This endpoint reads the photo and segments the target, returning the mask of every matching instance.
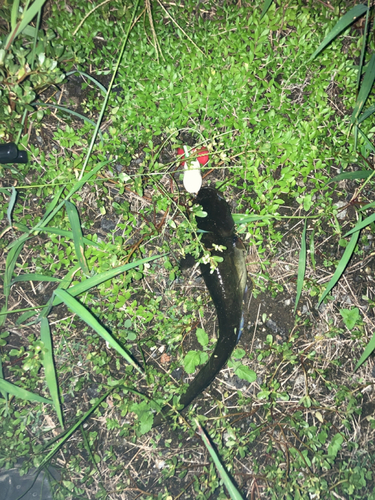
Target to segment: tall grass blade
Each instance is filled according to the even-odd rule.
[[[1,310],[1,313],[6,313],[8,306],[8,301],[10,293],[11,283],[15,265],[19,255],[23,248],[25,241],[21,241],[18,245],[13,247],[9,252],[6,259],[6,263],[3,284],[3,291],[5,298],[5,302]],[[4,325],[6,320],[7,314],[0,315],[0,327]]]
[[[43,317],[47,317],[49,313],[53,306],[53,300],[56,298],[53,294],[48,301],[46,305],[43,306],[43,308],[37,318],[25,326],[27,326],[38,323]],[[58,286],[58,288],[64,289],[68,288],[70,284],[75,273],[80,269],[79,265],[75,265],[72,269],[71,268],[65,277],[63,278]],[[36,314],[36,311],[28,311],[23,314],[16,320],[16,324],[19,325],[28,320],[28,319]]]
[[[372,215],[363,220],[358,222],[355,227],[345,234],[344,237],[346,237],[360,230],[369,225],[375,221],[375,214],[372,214]]]
[[[274,0],[265,0],[264,2],[262,11],[260,19],[262,19],[267,12],[271,5],[272,5],[273,1]]]
[[[73,232],[53,227],[44,227],[40,232],[52,233],[53,234],[69,239],[73,239]],[[90,245],[95,247],[99,249],[101,245],[87,238],[83,237],[83,243],[86,245]]]
[[[66,73],[66,77],[68,77],[72,75],[73,74],[77,74],[81,75],[90,80],[102,91],[103,95],[105,95],[107,91],[107,89],[97,80],[90,75],[82,71],[76,70]]]
[[[16,277],[11,281],[11,285],[12,285],[17,282],[33,281],[54,282],[62,282],[61,278],[57,278],[38,274],[34,274],[30,273],[30,274],[21,275]]]
[[[177,27],[199,51],[205,56],[206,56],[204,53],[193,40],[183,29],[175,20],[169,13],[167,9],[164,6],[162,2],[159,1],[161,0],[157,0],[157,1],[159,5],[164,11],[165,13]]]
[[[27,232],[29,231],[29,227],[17,221],[13,221],[12,227],[15,229],[26,233]]]
[[[38,310],[33,308],[34,309],[23,313],[22,315],[18,317],[16,321],[16,325],[21,325],[21,324],[37,314]],[[31,322],[30,324],[32,324]]]
[[[88,173],[80,180],[77,181],[71,189],[66,197],[44,218],[31,230],[31,232],[40,230],[38,228],[43,228],[59,211],[62,207],[66,201],[67,201],[79,190],[83,187],[85,183],[89,181],[92,176],[93,176],[106,165],[109,163],[109,159],[105,161],[101,162]]]
[[[77,285],[70,287],[68,291],[70,295],[74,297],[89,290],[94,287],[126,271],[143,264],[154,260],[164,256],[164,255],[153,256],[138,260],[110,270],[99,274],[83,281]],[[56,297],[53,303],[54,306],[60,305],[63,301],[57,297]]]
[[[12,31],[16,29],[17,20],[19,9],[19,0],[13,0],[12,8],[11,13],[11,29]]]
[[[373,104],[365,111],[361,114],[357,121],[358,124],[360,124],[375,112],[375,104]]]
[[[85,280],[77,285],[69,289],[69,294],[74,297],[81,294],[102,283],[126,271],[143,264],[164,256],[163,255],[145,258],[125,265],[97,275]],[[42,317],[46,317],[53,306],[57,306],[63,302],[56,297],[52,297],[45,306],[37,318],[26,325],[29,326],[39,322]],[[81,266],[77,265],[70,270],[57,287],[64,290],[68,288],[74,275]],[[23,314],[16,320],[16,324],[19,325],[26,321],[31,317],[35,315],[37,311],[34,310],[28,311]]]
[[[39,230],[39,232],[51,233],[60,236],[62,236],[67,239],[73,239],[73,231],[64,230],[54,227],[50,227],[46,226]],[[29,234],[30,232],[29,228],[25,225],[18,222],[13,222],[12,228]],[[83,237],[83,241],[85,245],[90,245],[100,249],[101,245],[96,242],[85,237]],[[10,244],[8,248],[12,247]]]
[[[372,152],[373,153],[375,153],[375,149],[373,145],[366,135],[365,134],[361,129],[362,128],[357,127],[356,128],[361,135],[364,140],[366,146],[368,150]],[[372,172],[372,173],[373,174],[375,171]]]
[[[4,275],[4,283],[3,281],[4,289],[4,294],[7,298],[9,295],[13,272],[17,261],[18,257],[22,250],[24,245],[24,241],[21,241],[18,246],[14,246],[8,253],[6,260],[6,269]]]
[[[351,258],[356,247],[360,232],[358,231],[353,234],[337,267],[335,271],[333,276],[327,286],[320,299],[319,298],[318,307],[319,307],[323,300],[336,284],[340,278],[344,271],[348,263]]]
[[[3,379],[0,379],[0,389],[2,392],[5,391],[10,394],[14,396],[23,400],[34,401],[49,404],[53,402],[50,400],[38,395],[17,386]]]
[[[336,176],[327,182],[324,186],[324,187],[329,184],[333,182],[338,182],[345,179],[351,179],[349,180],[358,179],[366,179],[372,175],[374,171],[368,170],[361,170],[363,171],[349,172],[340,174]]]
[[[375,335],[374,333],[369,343],[365,349],[363,353],[355,367],[354,371],[357,371],[360,367],[373,352],[375,349]]]
[[[41,340],[44,344],[45,349],[44,349],[42,362],[44,369],[46,381],[61,427],[64,428],[63,420],[63,416],[60,403],[58,384],[53,355],[53,350],[52,339],[48,319],[46,318],[42,318],[41,323]]]
[[[259,221],[269,220],[278,217],[275,215],[263,215],[259,216],[255,215],[239,214],[232,214],[233,219],[235,224],[250,223],[254,222]]]
[[[368,32],[369,24],[370,12],[370,8],[367,8],[365,24],[365,26],[363,34],[363,40],[362,44],[360,60],[359,65],[357,77],[357,94],[360,88],[360,83],[362,75],[362,70],[363,68],[366,49],[367,42],[366,39],[368,37],[369,31]]]
[[[316,270],[315,251],[314,239],[315,231],[314,229],[310,237],[310,248],[309,246],[310,254],[310,258],[312,266],[314,271]]]
[[[375,78],[375,54],[372,54],[370,61],[367,67],[361,87],[358,96],[356,103],[354,107],[351,119],[351,125],[353,125],[356,121],[361,112],[366,101],[372,89]]]
[[[371,202],[371,203],[365,205],[361,207],[360,211],[363,212],[371,208],[374,208],[375,206],[375,202]]]
[[[15,25],[8,37],[5,45],[7,46],[5,48],[7,51],[15,39],[33,19],[41,9],[46,1],[47,0],[36,0],[24,13],[21,21]]]
[[[83,178],[92,150],[96,140],[103,117],[105,112],[114,81],[116,76],[124,53],[133,23],[137,9],[139,4],[139,0],[136,0],[133,9],[132,15],[129,23],[127,32],[124,39],[117,61],[106,95],[103,102],[102,108],[98,117],[97,122],[87,153],[79,178],[79,179]]]
[[[18,244],[22,241],[25,242],[33,232],[39,232],[59,211],[67,200],[77,191],[94,175],[104,166],[109,163],[109,160],[105,160],[107,161],[101,162],[88,173],[80,180],[76,182],[69,192],[67,196],[56,206],[58,199],[57,195],[51,204],[49,205],[45,214],[38,224],[32,228],[27,233],[23,235],[17,240],[13,242],[8,245],[7,249],[10,249]],[[52,205],[54,207],[51,209]]]
[[[28,311],[36,311],[42,308],[42,306],[34,306],[36,307],[32,307],[17,309],[12,309],[11,313],[13,314],[17,314],[21,312]],[[0,314],[2,314],[1,312]]]
[[[38,100],[35,104],[42,107],[45,107],[54,109],[54,108],[71,115],[76,117],[88,123],[94,127],[96,127],[96,123],[90,119],[83,115],[66,107],[55,104],[44,103],[39,101]],[[98,132],[101,139],[102,140],[103,140],[103,136],[101,131],[99,130]]]
[[[143,375],[143,370],[139,367],[129,355],[112,336],[84,306],[77,300],[67,292],[61,289],[54,290],[56,297],[66,304],[66,306],[76,314],[88,325],[95,331],[131,365]]]
[[[33,232],[38,232],[44,228],[47,224],[59,211],[64,205],[65,201],[69,200],[72,195],[76,192],[94,175],[102,168],[109,163],[109,159],[105,161],[101,162],[88,173],[80,180],[76,182],[69,192],[67,196],[56,206],[51,210],[51,204],[49,205],[46,213],[36,226],[35,226],[28,231],[28,233],[22,236],[17,240],[11,243],[7,248],[9,249],[18,244],[21,240],[26,241]],[[55,201],[53,199],[53,204]]]
[[[243,498],[226,471],[221,462],[207,435],[196,419],[197,431],[213,460],[223,482],[232,500],[243,500]]]
[[[70,224],[72,228],[73,237],[73,241],[77,258],[81,268],[84,274],[88,275],[89,271],[84,253],[84,247],[83,236],[79,216],[76,208],[74,204],[66,200],[65,204]]]
[[[354,7],[341,18],[319,46],[318,48],[309,59],[309,62],[316,58],[317,55],[332,41],[343,31],[353,23],[367,11],[367,6],[359,4]]]
[[[42,218],[41,221],[44,227],[44,223],[44,222],[54,210],[57,205],[62,194],[65,189],[65,184],[64,186],[59,188],[51,202],[47,205],[45,213]]]
[[[12,226],[12,219],[11,217],[12,213],[16,200],[17,196],[17,192],[13,186],[12,188],[12,192],[11,196],[7,210],[7,218],[10,226]]]
[[[102,476],[101,472],[98,467],[95,459],[93,455],[92,450],[88,441],[83,425],[81,424],[79,427],[83,439],[84,445],[85,448],[96,471],[99,477],[101,483],[102,477]]]
[[[4,380],[4,375],[2,363],[1,356],[0,357],[0,379]],[[1,393],[5,401],[8,402],[8,393],[5,391],[1,391]]]
[[[36,50],[38,39],[38,32],[40,27],[41,19],[41,10],[39,10],[37,14],[37,19],[35,25],[35,31],[33,37],[33,47],[28,59],[31,60],[31,67],[32,71],[34,71],[37,58]],[[26,29],[29,25],[24,28]]]
[[[299,256],[299,260],[297,280],[297,291],[294,310],[295,315],[297,308],[300,298],[302,291],[305,273],[306,267],[306,259],[307,255],[306,242],[306,237],[307,219],[305,219],[304,227],[301,240],[301,248]]]
[[[83,422],[88,418],[107,397],[113,391],[116,386],[114,386],[105,393],[85,414],[79,419],[77,423],[72,426],[69,430],[64,432],[60,442],[56,444],[53,448],[42,461],[36,472],[37,475],[40,471],[49,461],[54,455],[63,445],[70,437]],[[58,436],[51,441],[55,442],[60,437]]]

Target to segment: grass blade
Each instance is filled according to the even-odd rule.
[[[78,422],[71,427],[68,431],[64,432],[60,442],[56,444],[53,448],[42,461],[36,472],[37,475],[42,468],[43,468],[54,455],[63,445],[81,424],[93,413],[96,409],[108,396],[114,389],[117,386],[114,386],[105,393],[79,420]],[[52,440],[56,442],[57,437]]]
[[[77,300],[67,292],[61,289],[57,289],[54,293],[64,304],[76,314],[95,331],[112,347],[131,365],[142,374],[144,374],[142,370],[129,355],[112,336],[84,306]]]
[[[36,394],[19,387],[3,379],[0,379],[0,389],[2,392],[5,391],[10,394],[14,396],[23,400],[33,401],[42,403],[51,404],[52,401]]]
[[[5,298],[5,302],[1,310],[1,313],[6,313],[8,305],[8,301],[10,293],[11,283],[15,265],[19,255],[23,248],[25,242],[27,238],[25,240],[19,242],[18,246],[14,246],[9,252],[6,259],[6,264],[3,283],[3,291]],[[0,327],[3,326],[6,320],[7,314],[0,315]]]
[[[102,283],[103,282],[108,280],[139,265],[143,264],[164,256],[163,254],[159,256],[154,256],[139,260],[99,274],[88,279],[74,286],[69,289],[69,294],[74,297],[81,294]],[[50,300],[43,308],[37,319],[28,324],[28,326],[39,322],[41,318],[47,316],[52,306],[57,306],[63,302],[55,296],[52,303]],[[58,287],[60,289],[67,289],[71,281],[73,276],[79,268],[79,264],[69,271],[65,278],[61,281]],[[16,324],[19,325],[26,321],[31,317],[35,315],[37,311],[33,310],[24,313],[16,320]]]
[[[15,30],[16,26],[18,13],[19,9],[19,0],[13,0],[12,8],[11,13],[11,29],[12,31]]]
[[[38,101],[34,104],[41,107],[45,107],[54,109],[58,109],[58,110],[66,113],[76,117],[88,123],[94,127],[96,127],[96,123],[90,119],[83,115],[66,107],[55,104],[44,103],[39,101]],[[103,136],[101,131],[99,130],[98,132],[101,139],[102,140],[103,140]]]
[[[66,201],[67,201],[79,190],[83,187],[86,182],[102,168],[109,163],[109,159],[105,161],[101,162],[88,173],[80,180],[76,182],[67,195],[64,200],[63,200],[39,222],[35,227],[31,229],[31,232],[38,231],[43,228],[44,228],[47,223],[57,214],[62,207]]]
[[[86,261],[84,253],[84,249],[83,236],[80,222],[78,213],[76,208],[74,204],[66,200],[65,204],[71,227],[72,227],[73,241],[77,258],[81,268],[84,274],[89,275],[89,270]]]
[[[305,222],[301,240],[301,248],[299,256],[298,274],[297,279],[297,291],[295,305],[294,310],[294,314],[296,313],[297,307],[301,296],[304,279],[306,267],[306,257],[307,253],[306,246],[306,237],[307,219],[305,219]]]
[[[193,40],[183,29],[175,20],[169,13],[168,11],[160,1],[161,0],[157,0],[159,5],[164,11],[165,13],[168,17],[173,23],[188,39],[195,47],[195,48],[201,52],[203,56],[207,56],[204,53]]]
[[[66,72],[66,77],[68,77],[74,74],[78,74],[92,81],[103,93],[104,96],[108,90],[97,80],[90,75],[84,72],[78,70],[74,70],[67,73]]]
[[[362,170],[364,171],[349,172],[340,174],[336,176],[327,182],[324,186],[324,187],[329,184],[333,182],[338,182],[345,179],[351,179],[349,180],[358,179],[366,179],[372,175],[374,171],[368,170]]]
[[[4,380],[4,375],[2,363],[1,356],[0,357],[0,379],[3,380]],[[0,391],[3,397],[7,404],[8,400],[8,393],[5,391]]]
[[[274,0],[265,0],[264,2],[262,11],[260,19],[262,19],[267,12],[273,1]]]
[[[368,7],[366,14],[366,18],[363,38],[360,58],[359,67],[357,75],[357,93],[359,92],[361,79],[365,56],[366,48],[367,45],[366,40],[369,34],[368,28],[369,26],[370,10]]]
[[[53,294],[44,306],[43,305],[41,311],[37,318],[25,326],[28,326],[39,322],[42,317],[47,317],[49,313],[53,306],[53,301],[55,298]],[[65,277],[61,281],[58,287],[64,289],[68,288],[71,282],[74,275],[79,269],[79,265],[75,265],[72,269],[71,268]],[[23,314],[16,320],[16,324],[19,325],[26,321],[37,313],[37,311],[28,311]]]
[[[4,283],[3,281],[4,289],[4,294],[7,298],[9,295],[10,289],[14,268],[18,257],[22,250],[24,245],[24,241],[21,241],[19,245],[12,248],[9,252],[6,259],[6,268],[4,276]]]
[[[118,275],[122,273],[135,267],[154,260],[164,256],[165,254],[157,256],[154,256],[139,260],[124,265],[99,274],[81,282],[81,283],[72,287],[68,290],[70,295],[74,297]],[[57,297],[56,297],[53,303],[54,306],[61,304],[63,301]]]
[[[42,8],[46,0],[36,0],[31,6],[30,8],[25,11],[21,20],[12,30],[7,39],[5,49],[8,50],[14,40],[34,18]]]
[[[374,334],[371,339],[369,343],[365,349],[363,353],[355,367],[354,372],[361,366],[372,353],[375,349],[375,334]]]
[[[16,200],[17,196],[17,192],[13,186],[12,187],[12,192],[8,207],[7,212],[7,218],[10,226],[12,226],[12,221],[11,216]]]
[[[133,10],[126,34],[122,45],[120,51],[114,71],[105,97],[103,103],[97,122],[87,153],[85,160],[83,164],[79,179],[83,178],[91,153],[97,137],[104,114],[106,109],[113,85],[115,79],[129,38],[130,32],[132,28],[136,12],[139,4],[139,0],[136,0],[134,5]]]
[[[274,215],[263,215],[259,216],[243,214],[232,214],[233,219],[235,224],[249,223],[258,221],[262,221],[271,219],[277,217]]]
[[[375,104],[373,104],[365,111],[362,114],[358,119],[358,124],[362,123],[365,120],[375,112]]]
[[[371,208],[375,207],[375,202],[374,202],[367,204],[361,207],[360,211],[363,212]]]
[[[345,234],[344,237],[346,237],[356,232],[357,231],[359,231],[365,227],[369,225],[375,221],[375,214],[372,214],[372,215],[363,220],[358,222],[355,227]]]
[[[44,369],[46,381],[61,427],[64,428],[63,420],[63,416],[60,403],[58,383],[53,356],[53,348],[51,334],[48,319],[46,318],[42,318],[41,323],[41,340],[44,344],[45,349],[44,349],[42,362]]]
[[[366,101],[373,86],[374,81],[375,77],[375,54],[372,54],[371,58],[366,70],[364,77],[357,99],[356,103],[354,107],[351,119],[351,125],[353,125],[356,121],[361,112]]]
[[[20,325],[26,321],[30,318],[36,315],[39,309],[42,308],[37,318],[24,326],[29,326],[38,323],[43,317],[47,317],[49,313],[53,306],[54,295],[53,294],[45,305],[38,308],[33,308],[33,310],[28,311],[21,315],[16,321],[16,325]],[[64,289],[68,287],[71,282],[72,277],[79,268],[78,265],[71,269],[68,273],[65,278],[62,279],[58,287]]]
[[[39,232],[45,232],[58,235],[58,236],[62,236],[66,238],[73,239],[73,232],[71,231],[63,230],[58,228],[52,227],[45,227]],[[83,243],[86,245],[90,245],[96,247],[97,249],[101,248],[99,244],[87,238],[83,237]]]
[[[223,482],[232,500],[243,500],[243,498],[238,490],[234,484],[223,466],[219,458],[208,437],[196,419],[197,431],[213,460]]]
[[[83,426],[81,423],[80,428],[80,429],[84,444],[84,446],[96,471],[100,479],[100,483],[102,488],[103,488],[102,481],[102,476],[101,472],[98,467],[93,454]]]
[[[346,267],[356,247],[360,232],[358,231],[353,234],[337,267],[334,274],[318,302],[318,308],[324,299],[336,284],[340,278]]]
[[[26,275],[21,275],[16,277],[11,281],[11,285],[12,285],[17,282],[34,281],[55,282],[62,282],[61,278],[57,278],[38,274],[24,274]]]
[[[319,46],[318,48],[309,59],[309,62],[316,58],[317,55],[333,40],[343,31],[353,23],[367,11],[367,6],[359,4],[354,7],[341,18]]]
[[[29,231],[29,227],[19,222],[13,221],[12,227],[15,229],[25,233]]]
[[[375,153],[375,149],[374,147],[368,138],[361,129],[362,128],[356,127],[355,126],[355,130],[359,132],[364,140],[367,149],[373,153]],[[374,173],[375,171],[371,172]]]
[[[65,188],[65,185],[58,190],[53,199],[47,206],[46,211],[41,220],[41,222],[45,223],[44,222],[51,213],[52,213],[56,206]]]
[[[38,224],[32,228],[27,233],[23,235],[17,240],[8,245],[7,249],[10,249],[18,244],[22,241],[26,241],[33,232],[38,232],[42,230],[46,225],[58,212],[62,207],[67,200],[77,191],[94,175],[102,168],[109,163],[109,160],[101,162],[88,173],[80,180],[76,182],[69,192],[67,196],[56,206],[58,199],[57,195],[52,203],[48,205],[47,210],[45,214]],[[54,208],[50,209],[52,205]]]
[[[310,237],[310,249],[309,247],[310,253],[310,258],[314,272],[316,269],[315,252],[314,239],[315,231],[314,229]]]

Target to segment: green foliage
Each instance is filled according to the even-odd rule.
[[[27,112],[32,113],[32,120],[38,123],[44,116],[43,110],[36,113],[32,105],[37,100],[37,95],[52,85],[59,85],[65,79],[64,70],[72,61],[72,52],[58,40],[53,30],[38,30],[30,26],[25,29],[16,39],[12,40],[5,36],[0,37],[0,83],[1,87],[0,96],[0,138],[8,140],[16,136],[22,129],[22,122],[25,118]],[[1,10],[2,18],[9,21],[10,11],[5,2]]]
[[[361,321],[361,317],[358,308],[354,308],[352,309],[340,309],[340,313],[346,326],[349,330],[352,330],[356,325],[358,323]]]
[[[244,357],[246,353],[243,349],[236,349],[233,353],[228,363],[229,367],[234,369],[234,373],[241,379],[246,381],[250,383],[254,382],[256,379],[256,373],[247,366],[241,363],[240,359]]]
[[[208,361],[208,357],[207,353],[199,351],[189,351],[186,355],[184,359],[184,368],[187,373],[194,373],[196,367]]]

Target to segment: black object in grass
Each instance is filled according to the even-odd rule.
[[[219,256],[224,258],[212,272],[209,264],[200,264],[200,270],[215,306],[218,318],[219,330],[219,337],[213,353],[209,360],[196,376],[180,399],[180,403],[185,409],[204,389],[208,387],[229,359],[240,337],[243,324],[243,303],[247,281],[244,246],[234,231],[234,224],[229,205],[216,189],[205,187],[198,192],[195,202],[200,205],[207,214],[204,218],[197,218],[198,228],[204,232],[201,240],[206,249],[210,250],[212,256]],[[170,409],[166,406],[160,414],[155,417],[153,426],[160,425]],[[217,249],[225,246],[225,250]]]
[[[17,164],[24,163],[28,163],[28,156],[26,151],[19,151],[16,144],[12,142],[5,144],[0,144],[0,164],[17,163]]]

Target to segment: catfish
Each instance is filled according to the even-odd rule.
[[[201,369],[180,398],[179,404],[185,408],[205,389],[210,385],[230,357],[240,337],[243,325],[243,303],[246,290],[247,276],[245,258],[245,249],[241,241],[234,232],[234,223],[229,205],[216,189],[209,187],[200,188],[194,203],[201,205],[207,216],[203,217],[197,217],[197,227],[203,232],[201,240],[206,249],[210,251],[212,256],[219,256],[223,259],[212,272],[209,264],[200,263],[200,270],[215,307],[218,319],[219,333],[218,339],[213,353],[205,366]],[[170,412],[170,407],[164,407],[161,412],[154,419],[153,427],[160,425],[165,417]],[[226,248],[220,251],[217,246]]]

